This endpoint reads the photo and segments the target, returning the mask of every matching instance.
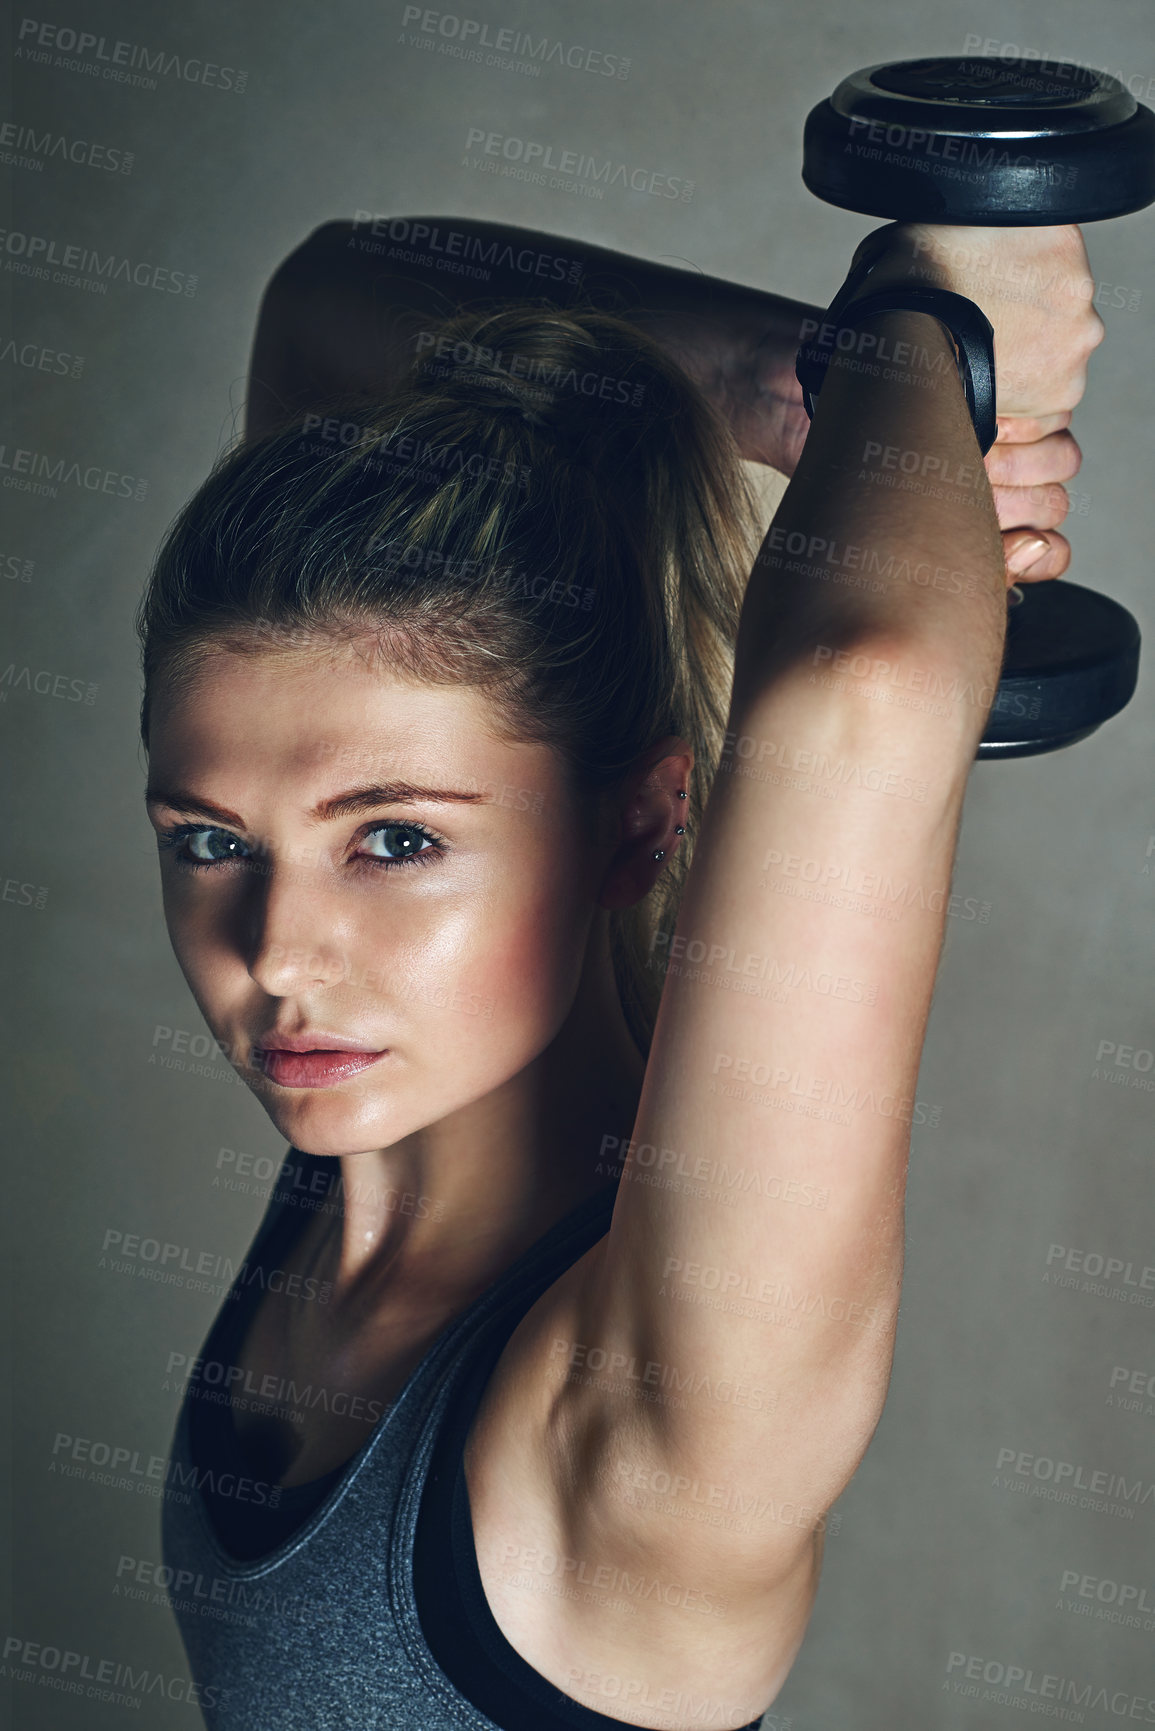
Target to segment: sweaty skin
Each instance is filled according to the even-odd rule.
[[[673,737],[657,742],[612,798],[579,799],[545,749],[512,741],[476,691],[407,684],[354,648],[210,659],[180,691],[158,691],[149,771],[155,824],[192,823],[233,837],[235,856],[199,871],[162,851],[165,911],[177,956],[211,1029],[290,1141],[341,1158],[351,1206],[314,1227],[307,1254],[335,1285],[324,1321],[285,1305],[271,1370],[292,1375],[320,1363],[346,1391],[394,1387],[417,1330],[435,1328],[576,1200],[605,1181],[592,1171],[606,1136],[728,1160],[761,1180],[740,1208],[647,1183],[628,1152],[609,1232],[532,1306],[500,1355],[464,1454],[479,1570],[495,1619],[516,1650],[558,1690],[598,1707],[593,1674],[620,1671],[649,1688],[697,1691],[724,1675],[738,1724],[773,1702],[801,1644],[818,1585],[824,1513],[854,1475],[886,1400],[900,1288],[910,1113],[945,925],[945,898],[933,894],[884,922],[852,904],[767,893],[772,853],[886,869],[931,891],[949,883],[965,789],[1003,653],[1006,571],[994,501],[982,488],[884,494],[857,478],[866,440],[935,450],[953,475],[978,452],[941,328],[922,314],[886,315],[872,328],[927,353],[935,390],[901,389],[833,365],[774,527],[886,553],[888,576],[871,590],[819,580],[765,543],[744,597],[728,726],[731,748],[702,821],[673,941],[720,943],[724,955],[780,959],[798,971],[786,994],[723,991],[707,971],[669,973],[648,1062],[632,1047],[607,971],[606,912],[639,900],[674,847],[689,749]],[[537,1594],[503,1568],[511,1544],[652,1575],[726,1602],[710,1623],[668,1598],[626,1625],[612,1608]],[[348,1036],[383,1050],[380,1061],[331,1089],[280,1094],[254,1066],[254,1047],[270,1030]],[[772,1511],[745,1532],[690,1526],[668,1502],[629,1490],[686,1477],[737,1486]],[[702,1375],[711,1389],[663,1406],[580,1369],[598,1352]],[[1067,414],[1098,332],[1058,287],[1053,340],[1067,346],[1054,413]],[[794,1328],[740,1305],[713,1306],[703,1273],[805,1295]],[[935,709],[879,705],[852,672],[858,657],[899,670],[903,689],[946,694]],[[431,863],[376,864],[387,823],[421,825],[443,852]],[[441,1216],[399,1216],[372,1202],[359,1174],[444,1200]],[[906,575],[944,552],[974,580],[960,592],[917,586]],[[351,1452],[340,1435],[303,1437],[307,1478]],[[313,808],[374,783],[381,804],[320,819]],[[823,1209],[794,1203],[810,1187],[829,1195]]]

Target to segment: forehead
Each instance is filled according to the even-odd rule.
[[[154,776],[219,775],[259,782],[274,777],[316,779],[326,773],[387,767],[413,781],[443,776],[450,764],[462,774],[493,774],[495,766],[516,761],[548,774],[555,754],[546,746],[508,740],[506,722],[494,701],[476,686],[423,683],[371,660],[362,645],[336,645],[246,654],[215,650],[193,673],[170,689],[160,682],[150,709],[150,768]]]

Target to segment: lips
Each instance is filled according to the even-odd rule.
[[[296,1053],[313,1051],[366,1053],[381,1051],[369,1042],[346,1037],[326,1030],[307,1030],[298,1034],[281,1033],[274,1029],[259,1037],[254,1043],[257,1050],[268,1051],[277,1050]]]
[[[254,1044],[254,1059],[268,1078],[280,1086],[299,1088],[331,1087],[378,1062],[388,1049],[375,1049],[363,1042],[330,1032],[317,1030],[297,1035],[269,1033]]]
[[[376,1063],[385,1056],[385,1052],[322,1050],[297,1052],[280,1049],[266,1049],[257,1053],[262,1070],[269,1079],[280,1086],[298,1088],[316,1088],[331,1087]]]

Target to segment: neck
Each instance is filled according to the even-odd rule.
[[[608,914],[601,913],[592,931],[580,985],[568,1017],[551,1044],[525,1068],[485,1097],[387,1148],[341,1157],[341,1212],[332,1218],[319,1249],[337,1301],[356,1301],[382,1283],[415,1280],[451,1295],[480,1291],[565,1214],[612,1181],[617,1146],[632,1134],[645,1066],[622,1013],[610,958]]]

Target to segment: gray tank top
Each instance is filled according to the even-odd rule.
[[[414,1588],[414,1545],[423,1488],[441,1433],[452,1436],[454,1391],[488,1373],[523,1314],[609,1227],[616,1185],[609,1183],[559,1221],[443,1331],[312,1514],[279,1547],[245,1562],[225,1549],[210,1518],[207,1498],[214,1493],[276,1503],[274,1487],[240,1480],[213,1482],[214,1463],[196,1458],[190,1393],[182,1401],[169,1458],[162,1518],[164,1562],[172,1572],[169,1594],[210,1731],[510,1731],[517,1713],[491,1718],[457,1689],[437,1662],[421,1628]],[[267,1247],[280,1239],[317,1172],[338,1163],[290,1150],[249,1253],[199,1355],[209,1363],[233,1325]],[[522,1687],[541,1685],[542,1724],[548,1720],[547,1694],[567,1724],[597,1727],[628,1722],[586,1708],[552,1687],[506,1647]]]

